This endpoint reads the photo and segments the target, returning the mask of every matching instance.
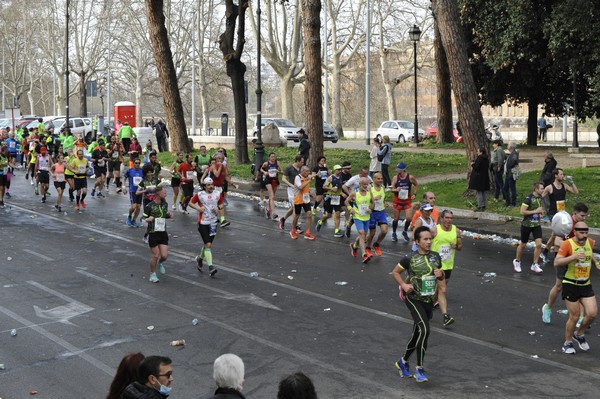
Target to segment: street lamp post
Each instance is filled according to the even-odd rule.
[[[409,38],[413,41],[414,55],[414,111],[414,120],[415,118],[414,127],[414,137],[413,137],[415,145],[418,145],[419,141],[418,132],[418,111],[417,96],[418,92],[417,87],[417,43],[420,39],[421,31],[417,25],[413,25],[409,32]]]
[[[256,118],[257,134],[257,140],[255,146],[255,171],[259,171],[261,166],[262,166],[264,154],[264,148],[262,140],[262,123],[261,118],[262,101],[261,74],[261,15],[260,0],[257,3],[257,8],[256,12],[257,16],[257,86],[256,90],[257,102],[257,114]]]

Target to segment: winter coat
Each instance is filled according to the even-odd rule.
[[[541,173],[540,178],[543,183],[545,187],[552,183],[552,182],[554,178],[552,171],[557,167],[557,163],[556,159],[552,158],[547,158],[549,159],[545,162],[544,167]]]
[[[213,396],[211,396],[206,399],[245,399],[245,396],[240,392],[232,388],[218,388]]]
[[[133,382],[125,388],[125,390],[123,393],[123,399],[165,399],[166,397],[159,393],[159,391],[153,388],[141,384],[137,382]]]
[[[386,154],[385,155],[380,163],[386,165],[390,165],[392,156],[392,145],[389,143],[383,143],[380,148],[378,152],[378,155]]]
[[[487,154],[480,154],[476,159],[473,164],[472,170],[470,176],[468,188],[478,191],[486,191],[490,189],[489,166],[489,160]]]

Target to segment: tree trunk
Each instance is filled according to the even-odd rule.
[[[450,73],[446,56],[442,43],[439,29],[436,20],[434,20],[434,44],[435,58],[436,78],[437,100],[437,142],[451,143],[455,141],[453,134],[452,112],[451,85]]]
[[[140,127],[144,126],[143,121],[143,103],[142,99],[143,89],[143,72],[139,64],[136,72],[135,83],[135,93],[136,115],[136,126]],[[141,143],[141,145],[145,145],[145,143]]]
[[[333,123],[332,124],[338,134],[340,138],[344,137],[343,132],[342,118],[341,107],[341,67],[339,64],[338,60],[334,58],[332,64],[333,66],[331,74],[332,80],[331,88],[333,97],[331,102]]]
[[[467,54],[466,42],[459,19],[458,7],[455,0],[432,0],[433,13],[438,23],[441,39],[447,58],[453,89],[458,110],[459,118],[463,133],[469,166],[476,157],[476,151],[478,147],[487,148],[487,140],[485,136],[483,119],[479,105],[478,96]]]
[[[171,50],[169,46],[169,39],[165,25],[165,18],[163,12],[163,0],[145,0],[147,12],[148,27],[154,56],[159,75],[166,117],[171,139],[171,151],[176,152],[180,151],[187,152],[191,152],[192,148],[188,140],[183,112],[183,108],[179,91],[175,67],[173,61]]]
[[[293,91],[295,84],[292,73],[288,73],[280,77],[281,81],[280,89],[281,105],[281,113],[282,117],[294,121],[295,118],[293,96]]]
[[[77,73],[79,80],[79,115],[83,116],[87,116],[87,99],[86,82],[87,76],[86,72],[81,71]]]
[[[226,6],[225,12],[226,22],[225,32],[220,35],[219,40],[219,45],[224,57],[226,65],[226,71],[231,80],[234,100],[235,114],[235,130],[236,134],[235,143],[235,159],[238,164],[245,163],[249,163],[247,140],[247,114],[245,101],[244,80],[246,69],[245,63],[241,62],[245,40],[245,13],[248,6],[248,0],[240,0],[240,6],[233,3],[233,0],[225,0]],[[236,32],[236,20],[238,24],[238,28]],[[237,32],[237,41],[235,40]]]
[[[305,99],[306,121],[307,132],[311,145],[311,149],[309,154],[308,165],[311,169],[317,165],[317,159],[323,155],[323,120],[322,97],[322,90],[321,43],[320,33],[321,29],[320,15],[321,7],[321,0],[303,0],[302,4],[303,8],[303,23],[306,83],[305,84]]]
[[[528,103],[528,109],[527,132],[527,144],[531,146],[537,146],[538,133],[537,122],[538,104],[538,100],[529,98]]]
[[[210,127],[210,117],[208,105],[208,86],[206,80],[206,74],[204,62],[200,60],[198,71],[198,81],[199,95],[201,107],[202,121],[202,127],[201,132],[204,134],[208,134],[208,130]]]

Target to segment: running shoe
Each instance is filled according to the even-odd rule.
[[[391,239],[393,242],[397,242],[398,241],[397,236],[398,235],[394,232],[393,231],[391,238]]]
[[[100,192],[98,192],[96,197],[99,198],[105,198],[105,196]]]
[[[143,240],[146,244],[147,243],[149,242],[149,238],[147,234],[145,236],[144,234]]]
[[[415,371],[414,377],[418,383],[425,382],[429,381],[428,380],[428,379],[423,368],[416,368]]]
[[[132,221],[131,216],[128,216],[126,224],[129,226],[133,227],[132,225]]]
[[[266,218],[269,219],[270,217],[271,212],[270,207],[267,207],[266,210]]]
[[[229,226],[230,224],[230,222],[224,219],[224,220],[221,221],[220,226],[221,227],[223,228]]]
[[[396,368],[400,371],[399,372],[400,377],[404,378],[404,377],[408,378],[413,377],[413,375],[410,371],[410,367],[408,362],[405,362],[401,357],[395,364]]]
[[[285,219],[283,218],[284,217],[280,218],[279,222],[279,226],[280,230],[284,230],[285,223]]]
[[[375,243],[373,246],[373,249],[377,255],[378,256],[382,256],[382,252],[379,244]]]
[[[576,354],[576,350],[575,349],[572,341],[568,341],[570,342],[566,342],[562,347],[562,349],[563,353],[568,354]]]
[[[295,229],[291,229],[293,230],[290,230],[290,235],[292,239],[297,239],[298,237],[297,231]]]
[[[433,305],[434,310],[435,309],[438,309],[439,307],[439,301],[435,301]]]
[[[172,205],[172,210],[175,211],[176,209],[176,205]]]
[[[150,282],[154,283],[158,283],[159,281],[158,277],[157,277],[156,273],[151,273],[149,279]]]
[[[344,234],[341,230],[337,229],[336,230],[334,233],[334,236],[335,238],[339,238],[344,237]]]
[[[320,232],[322,225],[323,225],[322,220],[319,220],[317,223],[316,229],[318,233],[319,232]]]
[[[214,276],[217,272],[218,271],[214,266],[210,265],[209,266],[209,273],[210,277],[214,277]]]
[[[11,198],[12,197],[10,193],[8,192],[6,192],[5,195],[7,198]]]
[[[367,263],[371,260],[372,256],[368,255],[370,254],[365,253],[364,255],[363,253],[362,259],[362,263]]]
[[[34,185],[35,183],[34,184],[34,179],[32,175],[32,180],[30,181],[30,185]]]
[[[521,268],[521,262],[519,260],[515,259],[513,261],[514,272],[519,273],[521,273],[522,269]]]
[[[542,319],[545,324],[550,324],[551,320],[552,311],[550,307],[546,304],[544,304],[542,308]]]
[[[39,191],[38,187],[35,187],[34,191],[35,195],[39,195]]]
[[[117,195],[118,194],[122,193],[122,188],[117,188],[116,191]],[[175,209],[174,206],[173,209]]]
[[[346,225],[345,230],[345,234],[347,238],[350,238],[351,232],[351,227],[348,223],[348,225]]]
[[[403,237],[406,242],[409,242],[409,237],[407,231],[403,231],[402,234]]]
[[[197,270],[200,272],[202,272],[203,264],[203,260],[200,256],[196,256],[195,259],[197,263]]]
[[[161,263],[163,262],[158,262],[158,269],[161,274],[166,274],[166,270],[163,264]]]
[[[76,204],[75,209],[77,211],[81,210],[80,209],[80,205],[78,204]]]
[[[354,257],[358,257],[358,252],[356,247],[355,249],[354,243],[352,243],[348,246],[350,246],[352,255]]]
[[[444,327],[446,327],[454,323],[455,321],[454,317],[451,316],[447,314],[446,313],[443,317],[443,323]]]
[[[58,210],[58,212],[62,212],[62,209],[59,205]]]
[[[132,220],[130,226],[134,228],[139,228],[141,227],[140,224],[139,224],[134,220]]]
[[[57,206],[55,203],[54,207],[59,213],[59,209],[58,204]]]
[[[91,193],[91,197],[94,197],[96,193],[96,191],[94,188]]]
[[[273,213],[272,215],[272,219],[273,221],[277,221],[278,217],[279,218],[277,213]]]
[[[295,229],[297,234],[301,235],[305,233],[305,231],[301,229],[301,227],[300,226],[296,226]]]
[[[573,334],[573,338],[578,344],[579,348],[583,351],[589,351],[590,347],[585,338],[583,335],[581,336],[576,335],[576,333]]]
[[[368,255],[370,259],[371,257],[372,259],[373,255],[372,251],[370,247],[366,247],[365,250],[366,255]]]
[[[310,240],[315,240],[316,237],[311,234],[310,232],[307,232],[304,236],[305,239]]]
[[[82,208],[85,209],[87,208],[86,204],[84,200],[81,200],[81,204],[80,202]]]
[[[44,195],[41,200],[42,203],[45,203],[46,202],[46,198]]]
[[[534,262],[531,266],[531,270],[535,273],[537,274],[541,274],[543,271],[539,264],[535,263]]]

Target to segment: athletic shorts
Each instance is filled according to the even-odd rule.
[[[521,225],[521,230],[520,228],[521,236],[521,242],[523,243],[527,243],[529,239],[530,234],[533,234],[534,240],[538,239],[542,239],[543,233],[542,235],[542,230],[541,226],[531,227],[529,227]]]
[[[3,174],[1,175],[0,176],[0,187],[5,187],[7,183],[7,176]]]
[[[446,280],[450,279],[452,273],[452,269],[443,269],[444,275]]]
[[[54,182],[54,187],[57,189],[65,190],[66,184],[66,182],[62,181],[64,182]]]
[[[107,169],[104,165],[104,167],[94,166],[94,173],[96,177],[97,178],[104,174],[104,177],[107,173]]]
[[[179,178],[172,177],[171,182],[171,187],[179,187],[181,184],[181,179]]]
[[[49,171],[45,170],[39,170],[38,173],[39,183],[42,184],[49,184],[50,180],[50,178]]]
[[[354,218],[353,220],[357,230],[358,231],[368,232],[369,228],[370,220],[364,221]]]
[[[109,161],[108,164],[108,171],[111,172],[115,171],[120,172],[121,161]]]
[[[324,195],[325,193],[325,189],[324,191],[323,185],[315,185],[315,189],[316,195]]]
[[[412,208],[412,203],[410,200],[402,201],[394,200],[393,204],[393,208],[398,211],[407,210]]]
[[[129,192],[130,198],[130,202],[132,205],[135,204],[142,204],[143,196],[143,194],[136,195],[136,191],[132,192],[131,191]]]
[[[225,180],[222,187],[222,191],[223,193],[227,193],[228,191],[228,182],[229,181]]]
[[[74,181],[74,190],[78,190],[82,189],[87,188],[87,179],[85,178],[75,178]]]
[[[273,186],[271,187],[275,190],[280,184],[278,178],[264,177],[265,178],[261,179],[261,188],[266,189],[269,184]]]
[[[579,299],[584,298],[592,297],[595,295],[591,284],[585,285],[579,285],[568,283],[562,283],[562,299],[571,302],[577,302]]]
[[[166,231],[164,232],[160,231],[162,232],[154,232],[149,234],[148,237],[148,243],[150,248],[153,248],[159,245],[168,245],[168,235]]]
[[[335,212],[341,212],[342,208],[342,205],[331,205],[331,201],[332,200],[328,199],[324,201],[324,211],[329,214],[333,214]]]
[[[294,211],[296,215],[300,215],[303,209],[306,212],[310,212],[311,210],[311,204],[309,203],[305,204],[294,204]]]
[[[369,229],[374,229],[379,225],[385,224],[386,225],[388,224],[387,220],[387,216],[385,212],[386,211],[373,211],[371,214],[369,224]]]
[[[193,195],[193,183],[189,182],[182,182],[181,187],[181,189],[184,195],[184,197],[189,197],[190,199]]]
[[[204,243],[212,243],[216,234],[217,227],[217,223],[215,221],[215,223],[208,225],[209,224],[204,224],[198,223],[198,230]]]

